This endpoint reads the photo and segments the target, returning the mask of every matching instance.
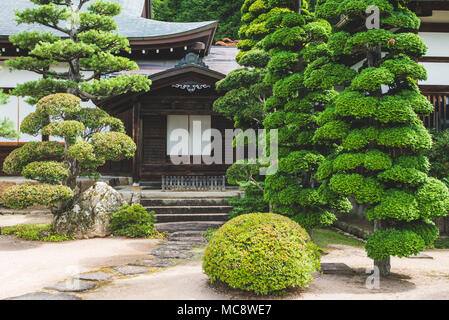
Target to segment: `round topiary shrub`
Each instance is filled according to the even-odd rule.
[[[212,283],[220,282],[229,285],[230,287],[253,292],[258,295],[276,294],[283,293],[285,289],[306,287],[313,279],[312,274],[320,268],[320,256],[317,246],[311,242],[308,234],[300,225],[288,218],[280,215],[269,213],[254,213],[239,216],[228,222],[213,235],[206,249],[202,267]]]

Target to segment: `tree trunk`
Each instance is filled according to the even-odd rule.
[[[390,275],[391,266],[390,263],[390,258],[389,256],[386,260],[380,261],[374,260],[374,264],[375,268],[377,267],[379,271],[379,275],[385,277]]]
[[[379,275],[382,276],[389,276],[390,274],[391,267],[390,262],[390,256],[386,259],[381,261],[375,260],[374,261],[374,267],[379,269]],[[385,230],[385,222],[381,220],[376,220],[374,223],[374,231],[383,230]]]

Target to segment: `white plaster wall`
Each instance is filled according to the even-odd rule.
[[[24,118],[35,110],[35,107],[25,102],[23,98],[10,95],[8,103],[4,105],[0,105],[0,119],[2,120],[6,117],[11,121],[18,132],[20,132],[20,123]],[[0,62],[0,88],[15,88],[19,84],[29,81],[34,81],[39,79],[42,77],[36,73],[25,71],[16,71],[18,70],[11,71],[6,67],[4,62]],[[41,141],[41,136],[33,136],[21,133],[19,139],[15,139],[13,140],[0,137],[0,142],[12,142],[16,141],[20,142]],[[55,66],[51,68],[56,71],[63,72],[67,70],[67,66],[63,64]],[[96,107],[92,102],[83,103],[83,107]],[[49,139],[56,141],[62,141],[62,139],[56,137],[52,137]],[[86,77],[93,73],[85,73]]]
[[[425,56],[432,57],[449,57],[449,33],[433,32],[422,32],[418,34],[420,35],[428,47],[429,48]]]
[[[428,76],[428,79],[425,81],[420,81],[419,84],[426,85],[449,85],[449,63],[435,63],[425,62],[423,63],[419,63],[422,65],[426,68]]]

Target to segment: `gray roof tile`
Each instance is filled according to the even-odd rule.
[[[115,18],[117,23],[120,34],[129,38],[147,38],[158,37],[166,35],[173,35],[195,30],[215,23],[214,21],[185,23],[179,23],[165,22],[142,18],[140,17],[143,7],[143,0],[112,0],[122,4],[123,9],[121,14]],[[15,16],[14,9],[21,10],[35,6],[28,0],[2,0],[0,4],[0,36],[7,36],[25,31],[48,31],[48,28],[37,25],[27,25],[23,24],[19,25],[14,21]],[[59,33],[52,30],[55,34]]]

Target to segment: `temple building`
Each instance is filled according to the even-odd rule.
[[[135,183],[154,185],[159,188],[163,176],[177,176],[214,177],[215,183],[222,180],[228,166],[224,164],[208,165],[191,160],[191,164],[173,165],[170,159],[171,142],[168,138],[173,130],[184,129],[190,133],[194,122],[201,122],[201,133],[213,128],[221,130],[233,128],[233,122],[212,111],[212,105],[218,96],[215,87],[216,82],[224,78],[226,74],[238,67],[235,58],[237,51],[236,47],[213,46],[214,37],[217,27],[217,22],[174,23],[151,20],[151,0],[113,0],[120,3],[123,9],[121,14],[115,17],[118,27],[118,32],[129,39],[132,51],[128,56],[138,64],[139,68],[136,72],[147,75],[152,81],[151,91],[134,94],[129,94],[107,100],[96,106],[90,101],[90,106],[102,108],[123,121],[128,135],[132,136],[138,147],[134,160],[111,163],[102,168],[102,173],[111,175],[132,176]],[[9,71],[3,61],[24,54],[7,40],[9,36],[26,30],[42,30],[46,28],[38,26],[18,25],[14,20],[14,9],[21,10],[34,6],[29,0],[2,1],[0,25],[0,65],[3,69],[0,73],[0,87],[7,92],[16,87],[17,84],[36,79],[40,75],[23,71]],[[20,123],[34,108],[18,97],[10,97],[8,105],[0,106],[1,114],[11,120],[20,132]],[[0,139],[0,162],[13,150],[29,141],[39,141],[40,137],[21,134],[20,138],[14,141]],[[182,155],[191,159],[203,155],[209,155],[213,150],[192,148],[197,143],[190,134],[190,139],[182,149]],[[199,146],[204,146],[208,142],[199,141]]]
[[[186,177],[224,177],[228,164],[211,165],[195,161],[190,164],[174,165],[170,158],[171,142],[168,138],[174,130],[181,128],[190,133],[194,122],[202,121],[201,132],[206,133],[211,127],[222,131],[233,128],[232,121],[212,111],[212,103],[219,96],[215,89],[216,82],[222,79],[231,71],[239,67],[235,60],[238,50],[234,47],[214,46],[213,42],[218,22],[169,23],[151,19],[151,0],[114,0],[122,5],[122,13],[116,19],[119,33],[129,39],[132,51],[128,56],[140,66],[136,72],[147,75],[153,82],[150,91],[125,95],[104,101],[97,106],[90,102],[92,107],[100,107],[122,120],[128,133],[137,144],[137,152],[134,159],[117,163],[108,163],[102,170],[103,174],[131,176],[136,184],[145,184],[160,187],[163,178],[171,176]],[[437,108],[432,115],[423,119],[428,128],[438,130],[449,129],[449,40],[449,2],[441,0],[437,1],[411,0],[408,6],[418,14],[422,22],[419,34],[429,47],[427,55],[419,61],[428,70],[428,79],[419,83],[422,91]],[[38,26],[18,25],[14,20],[14,9],[22,10],[33,5],[29,0],[2,1],[0,5],[0,49],[2,54],[0,58],[0,87],[8,92],[19,83],[37,79],[38,75],[31,72],[19,71],[10,72],[2,61],[26,54],[8,42],[8,36],[27,30],[41,30]],[[0,106],[1,115],[10,119],[20,132],[20,123],[34,108],[18,97],[11,97],[7,105]],[[18,140],[0,139],[0,162],[14,149],[30,141],[37,141],[41,138],[22,134]],[[205,141],[193,141],[191,136],[185,143],[183,155],[191,159],[213,151],[205,149],[198,151],[193,145],[204,145]]]

